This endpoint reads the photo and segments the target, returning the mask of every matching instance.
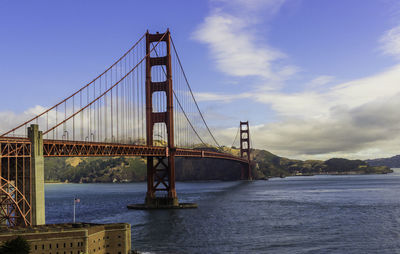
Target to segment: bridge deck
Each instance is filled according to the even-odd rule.
[[[158,156],[163,157],[168,156],[171,151],[166,147],[154,146],[148,146],[129,144],[107,143],[74,141],[44,139],[43,142],[43,149],[44,157],[93,157],[116,156],[139,156],[143,157]],[[0,157],[30,157],[30,140],[27,138],[12,138],[0,138]],[[230,154],[217,152],[193,149],[176,148],[175,157],[210,158],[230,160],[248,164],[246,159],[237,157]]]

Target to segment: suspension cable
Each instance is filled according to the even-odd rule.
[[[233,147],[236,141],[240,131],[240,125],[237,130],[236,135],[233,142],[231,147]]]
[[[173,41],[172,37],[171,36],[171,40],[175,54],[176,54],[179,65],[181,69],[187,85],[189,89],[191,95],[195,103],[197,110],[198,110],[203,122],[212,138],[219,148],[221,148],[221,147],[212,133],[208,125],[205,120],[203,115],[200,109],[194,96],[191,88],[184,70],[182,65],[180,59]]]
[[[40,114],[25,122],[21,124],[9,131],[1,135],[0,136],[1,137],[3,137],[16,130],[31,122],[52,110],[65,102],[86,88],[93,83],[98,79],[104,74],[106,73],[116,65],[140,43],[145,36],[145,33],[129,50],[108,68],[90,82],[68,97],[58,103],[52,107],[46,110]]]
[[[196,130],[188,117],[175,92],[173,88],[173,94],[178,103],[178,104],[182,111],[186,119],[191,127],[195,133],[196,135],[205,146],[207,146],[206,144],[200,136],[198,132]],[[166,72],[164,68],[162,68],[163,71],[166,76]],[[158,51],[154,51],[158,58],[158,56],[159,56],[157,52]],[[172,38],[171,39],[172,41]]]
[[[99,99],[103,97],[105,95],[110,91],[122,81],[135,70],[158,45],[163,39],[165,35],[165,33],[153,48],[152,48],[150,52],[143,57],[128,73],[108,89],[91,102],[89,103],[84,107],[79,110],[69,117],[65,119],[65,120],[54,126],[50,129],[43,133],[43,135],[45,135],[59,126],[73,117],[91,105]]]

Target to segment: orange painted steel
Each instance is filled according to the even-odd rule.
[[[31,211],[31,207],[28,201],[23,193],[10,181],[0,176],[0,223],[4,225],[11,226],[23,225],[27,226],[31,225],[32,216]]]
[[[43,151],[44,157],[95,157],[118,156],[139,156],[144,157],[159,156],[170,157],[170,148],[157,146],[149,146],[122,144],[118,144],[94,142],[71,141],[63,140],[51,140],[45,139],[43,142]],[[30,141],[26,138],[0,138],[0,157],[30,157]],[[175,148],[175,157],[202,158],[210,158],[230,160],[246,164],[249,162],[246,158],[240,158],[230,154],[195,149]]]
[[[0,138],[0,158],[3,157],[30,157],[30,148],[31,144],[28,138]]]
[[[207,151],[203,150],[189,149],[185,149],[177,148],[176,151],[176,155],[174,155],[178,157],[199,158],[206,158],[221,159],[234,161],[239,162],[244,164],[248,164],[248,160],[244,158],[240,158],[230,154],[224,153]]]
[[[250,160],[251,162],[250,154],[251,150],[250,149],[250,140],[249,125],[248,121],[244,122],[240,121],[240,156],[247,159],[248,164],[247,168],[243,167],[242,166],[241,176],[242,180],[246,178],[246,172],[245,172],[247,169],[247,179],[250,180],[252,179]]]
[[[29,200],[31,200],[31,188],[32,188],[30,179],[31,173],[31,167],[30,163],[31,157],[31,144],[29,140],[25,138],[4,138],[0,140],[0,224],[9,226],[24,225],[26,226],[31,224],[32,218],[32,211]]]
[[[147,183],[146,204],[150,205],[156,203],[157,196],[156,193],[160,191],[165,192],[168,199],[171,203],[177,202],[177,197],[175,185],[175,157],[174,128],[172,71],[171,56],[171,38],[169,30],[164,33],[151,34],[147,31],[146,35],[146,141],[147,146],[153,146],[154,127],[156,123],[160,123],[165,124],[167,135],[167,152],[169,156],[159,157],[147,157]],[[154,112],[153,103],[153,96],[155,92],[162,92],[166,100],[166,107],[164,112]],[[150,56],[151,43],[156,43],[165,42],[166,55],[154,57]],[[152,79],[152,67],[157,66],[163,68],[165,75],[165,81],[155,82]],[[158,188],[161,182],[164,188]]]
[[[147,146],[120,144],[103,143],[95,142],[79,142],[73,141],[51,140],[43,140],[43,149],[44,157],[93,157],[116,156],[140,156],[144,157],[153,156],[166,156],[166,151],[165,147]]]

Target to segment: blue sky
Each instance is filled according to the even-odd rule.
[[[234,136],[239,120],[250,120],[254,146],[269,150],[279,155],[295,158],[323,159],[336,156],[351,158],[369,158],[389,156],[400,153],[400,116],[398,98],[400,94],[400,2],[393,0],[262,0],[152,1],[22,1],[2,0],[0,7],[0,70],[1,82],[0,117],[22,114],[37,105],[47,107],[73,92],[89,81],[113,62],[148,29],[152,32],[170,29],[194,91],[206,116],[222,143],[229,145]]]

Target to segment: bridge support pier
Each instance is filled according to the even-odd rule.
[[[32,225],[41,225],[45,224],[45,209],[44,186],[44,167],[43,144],[43,136],[41,131],[39,131],[39,126],[36,124],[32,124],[28,129],[28,137],[31,142],[31,157],[30,161],[31,167],[31,178],[30,180],[32,185],[31,192],[30,197],[31,195],[32,219]]]
[[[167,154],[167,157],[147,157],[147,192],[145,202],[145,204],[133,204],[126,206],[130,209],[142,210],[159,209],[174,209],[193,208],[197,208],[197,204],[193,203],[179,203],[175,187],[175,156],[172,154]],[[165,196],[157,196],[157,193],[165,193]]]
[[[147,184],[148,188],[146,196],[145,203],[147,207],[153,207],[157,208],[162,207],[175,207],[179,206],[178,198],[177,197],[175,187],[175,156],[169,156],[171,157],[149,157],[147,161]],[[166,191],[167,195],[160,197],[156,197],[156,191]],[[154,158],[157,160],[155,162]]]

